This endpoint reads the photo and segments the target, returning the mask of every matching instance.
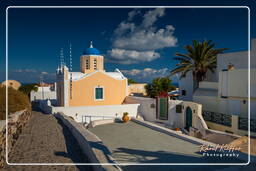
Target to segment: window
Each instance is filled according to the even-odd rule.
[[[182,90],[182,95],[185,96],[186,96],[186,90]]]
[[[86,63],[86,69],[89,69],[89,60],[87,58]]]
[[[97,61],[98,60],[94,59],[94,69],[97,69]]]
[[[103,88],[102,87],[98,87],[96,88],[95,89],[95,99],[98,100],[103,100]]]
[[[176,113],[182,113],[182,105],[176,105]]]

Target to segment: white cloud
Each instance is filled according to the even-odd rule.
[[[49,73],[47,72],[41,72],[41,74],[45,75]]]
[[[171,25],[167,25],[163,28],[158,29],[153,25],[160,17],[164,16],[165,10],[162,8],[158,8],[153,10],[147,11],[143,16],[141,23],[136,25],[132,20],[142,12],[135,10],[128,13],[128,20],[121,22],[114,32],[112,45],[113,49],[108,51],[108,54],[115,60],[111,60],[123,64],[127,64],[143,62],[149,62],[154,60],[160,57],[160,54],[155,51],[168,47],[174,47],[177,42],[177,38],[173,34],[175,28]]]
[[[33,72],[34,73],[38,71],[34,69],[15,69],[17,70],[13,70],[13,72],[21,72],[19,73],[24,72],[30,72],[28,73]]]
[[[156,51],[144,51],[140,52],[135,50],[115,49],[112,49],[109,53],[112,57],[118,60],[116,62],[124,64],[130,64],[137,63],[139,61],[151,61],[160,57],[160,54],[155,52]]]
[[[145,68],[143,69],[137,69],[125,70],[121,70],[122,73],[129,78],[132,78],[136,80],[137,81],[141,81],[148,82],[152,80],[153,78],[160,77],[164,77],[169,75],[170,74],[170,70],[167,68],[157,69],[149,68]]]
[[[124,37],[119,37],[113,41],[113,46],[117,48],[130,49],[141,51],[146,50],[154,50],[161,49],[167,47],[174,47],[176,44],[177,40],[173,35],[174,27],[170,25],[167,25],[165,29],[160,29],[156,31],[154,30],[143,30],[135,31],[132,35]],[[131,31],[133,28],[131,27],[126,25],[121,27],[128,27]],[[124,30],[123,30],[118,32],[124,32]]]
[[[140,14],[140,11],[136,9],[134,10],[129,12],[128,15],[128,21],[131,21],[136,15]]]
[[[156,8],[155,10],[147,11],[149,12],[145,13],[143,17],[144,19],[142,23],[142,26],[146,28],[148,28],[148,27],[153,25],[157,20],[158,18],[162,17],[165,13],[165,9],[163,8]]]

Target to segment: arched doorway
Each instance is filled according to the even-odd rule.
[[[191,128],[192,124],[192,111],[190,107],[188,107],[186,108],[185,119],[186,124],[185,127],[187,129],[189,129],[190,126]]]

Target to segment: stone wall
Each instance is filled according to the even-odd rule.
[[[62,121],[68,128],[77,141],[82,151],[87,157],[90,163],[95,163],[99,165],[92,165],[93,170],[96,171],[121,171],[123,170],[119,167],[117,162],[113,159],[109,150],[99,138],[84,127],[82,124],[78,123],[74,120],[62,113],[57,113],[56,112],[55,117],[61,119]],[[102,165],[99,163],[109,163],[114,165]]]
[[[31,111],[27,110],[23,110],[14,113],[8,116],[8,151],[10,151],[14,145],[23,128],[31,116]],[[6,152],[6,120],[2,120],[1,122],[0,120],[0,168],[2,168],[5,162]]]

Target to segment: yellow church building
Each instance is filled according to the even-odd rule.
[[[128,82],[126,77],[117,69],[113,72],[106,72],[104,69],[104,58],[97,49],[93,47],[91,42],[90,47],[86,49],[83,53],[80,58],[80,72],[71,72],[67,66],[63,65],[57,69],[57,96],[58,106],[68,107],[77,106],[86,106],[109,105],[118,105],[122,104],[125,98],[128,94]]]

